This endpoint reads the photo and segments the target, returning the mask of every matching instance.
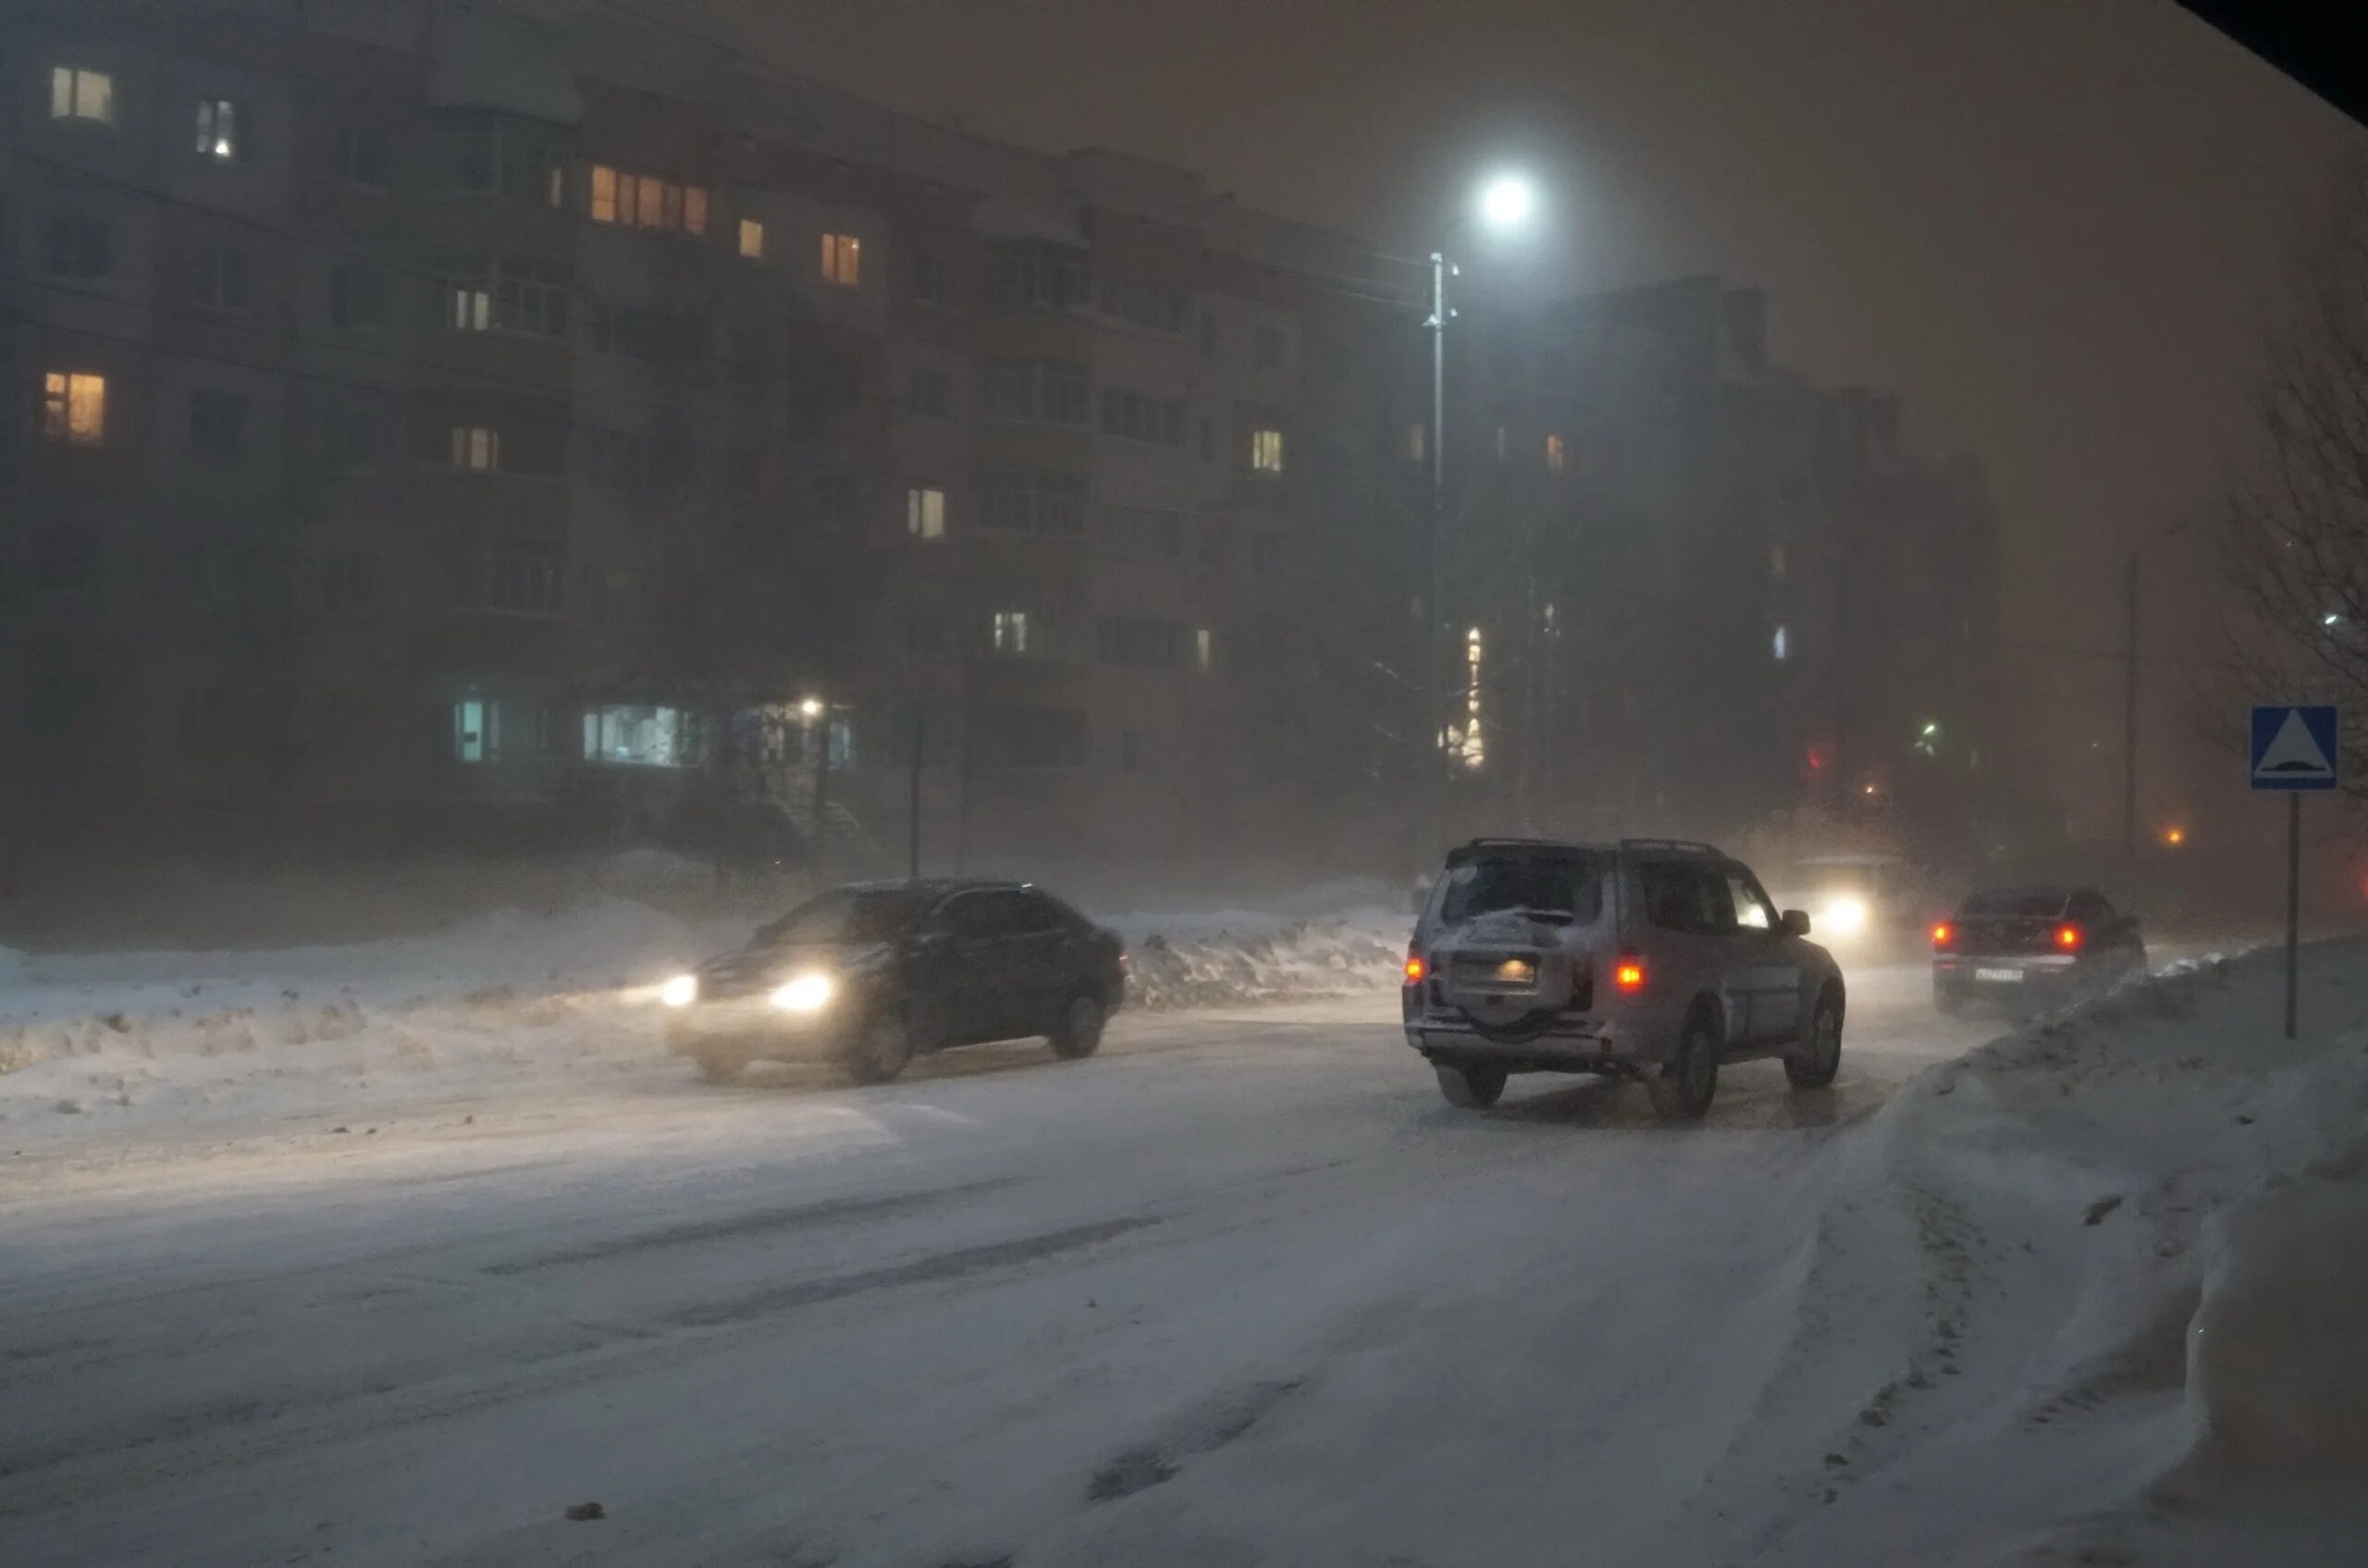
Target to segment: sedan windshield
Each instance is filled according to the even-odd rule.
[[[1519,911],[1558,922],[1590,923],[1599,915],[1601,904],[1601,868],[1596,858],[1582,856],[1482,856],[1450,866],[1440,912],[1442,921],[1451,926],[1486,914]]]
[[[854,944],[887,941],[901,932],[925,906],[924,898],[909,890],[894,889],[871,892],[839,890],[821,895],[796,907],[777,921],[760,930],[751,943],[752,947],[837,943]]]

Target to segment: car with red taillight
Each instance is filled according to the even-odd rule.
[[[2148,970],[2140,923],[2094,889],[2038,885],[1978,890],[1930,930],[1935,1006],[1946,1015],[1985,1006],[2017,1013],[2039,1011],[2094,994]]]
[[[1705,843],[1633,838],[1608,845],[1479,838],[1450,851],[1421,909],[1406,962],[1402,1007],[1405,1039],[1433,1065],[1442,1094],[1458,1106],[1484,1107],[1497,1101],[1511,1074],[1574,1071],[1644,1081],[1663,1118],[1691,1121],[1708,1111],[1722,1064],[1780,1058],[1796,1088],[1820,1088],[1832,1080],[1838,1067],[1846,990],[1832,955],[1809,940],[1807,914],[1777,910],[1748,867]]]

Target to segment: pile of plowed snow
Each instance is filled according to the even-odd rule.
[[[1736,1553],[1770,1562],[2130,1563],[2355,1562],[2368,1517],[2368,945],[2328,944],[2308,955],[2302,1042],[2281,1039],[2279,954],[2190,965],[2003,1038],[1925,1075],[1852,1138],[1799,1264],[1801,1329],[1758,1391],[1758,1420],[1727,1458],[1776,1482],[1792,1500]]]
[[[1222,929],[1173,937],[1154,932],[1131,944],[1133,1004],[1152,1010],[1335,995],[1392,984],[1403,960],[1405,921],[1373,917],[1296,921],[1267,931]]]
[[[669,973],[745,941],[754,922],[743,915],[691,921],[630,899],[605,898],[541,914],[511,910],[473,918],[435,934],[343,945],[240,952],[0,954],[0,1122],[10,1143],[65,1117],[101,1122],[132,1114],[202,1128],[265,1115],[337,1114],[354,1104],[357,1088],[459,1096],[525,1085],[556,1088],[591,1074],[664,1069],[654,987]],[[1169,939],[1130,916],[1135,1006],[1167,1008],[1332,994],[1388,981],[1400,950],[1381,916],[1300,922],[1241,914],[1168,917],[1157,921],[1192,933]]]

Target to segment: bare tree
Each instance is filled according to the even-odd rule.
[[[2222,574],[2243,612],[2226,631],[2236,680],[2257,700],[2318,700],[2343,704],[2368,719],[2368,162],[2349,168],[2331,220],[2300,270],[2290,316],[2270,333],[2267,368],[2255,400],[2261,446],[2255,463],[2231,487],[2224,529]],[[2348,794],[2368,798],[2368,723],[2353,722],[2342,737]]]

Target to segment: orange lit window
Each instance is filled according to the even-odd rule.
[[[746,259],[762,260],[765,250],[765,234],[763,223],[756,219],[742,218],[738,226],[738,253]]]
[[[106,378],[95,374],[50,372],[44,377],[43,435],[48,439],[72,445],[95,446],[102,443],[105,435]]]
[[[709,193],[703,187],[681,185],[652,176],[625,173],[609,166],[595,166],[591,169],[590,215],[594,221],[633,228],[673,229],[702,237],[708,229]]]
[[[619,174],[612,167],[596,166],[591,169],[591,192],[590,214],[595,221],[613,224],[619,220]]]
[[[1545,438],[1545,458],[1548,470],[1553,473],[1562,473],[1565,467],[1565,447],[1561,436],[1549,433]]]
[[[860,258],[860,240],[853,235],[824,233],[820,241],[820,265],[823,278],[832,283],[843,286],[856,286],[859,280]]]

